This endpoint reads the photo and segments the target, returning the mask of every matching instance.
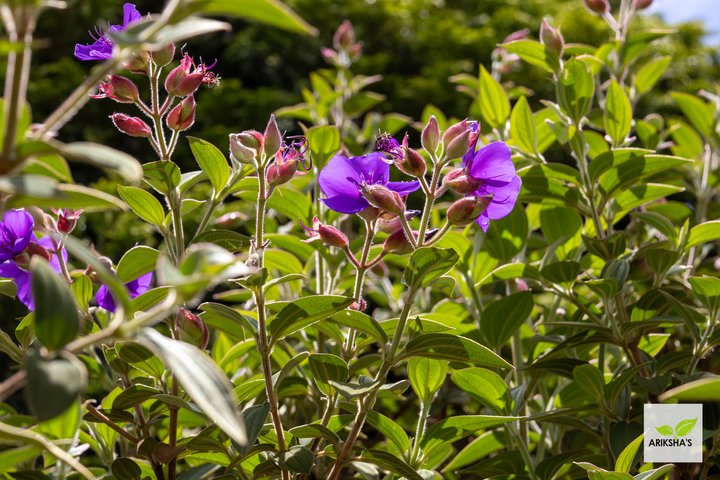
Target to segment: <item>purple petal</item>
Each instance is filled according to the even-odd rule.
[[[96,301],[98,306],[110,312],[115,312],[116,306],[113,298],[108,289],[104,284],[98,290],[96,294]]]
[[[463,156],[462,161],[463,166],[467,166],[473,159],[479,137],[479,123],[475,121],[467,122],[467,128],[470,132],[469,143],[469,147],[467,151]]]
[[[17,291],[17,297],[30,311],[34,310],[34,302],[32,296],[32,285],[30,273],[20,268],[14,262],[7,262],[0,265],[0,277],[12,279],[16,285]]]
[[[482,213],[480,217],[476,220],[476,222],[481,228],[485,233],[487,233],[489,226],[489,219],[485,213]]]
[[[9,259],[20,253],[26,248],[33,237],[34,222],[32,216],[24,210],[10,210],[5,214],[2,222],[0,222],[0,261],[4,261]]]
[[[127,287],[130,294],[130,299],[135,298],[140,295],[148,291],[152,282],[154,273],[150,272],[126,284],[126,288]]]
[[[388,182],[387,187],[401,195],[407,195],[419,189],[420,185],[419,181],[410,181],[406,182]]]
[[[519,176],[515,176],[509,183],[489,182],[481,186],[475,193],[478,195],[493,195],[492,199],[482,216],[493,220],[497,220],[502,218],[509,214],[513,209],[517,199],[521,186],[521,180]]]
[[[361,181],[359,173],[352,162],[347,157],[340,155],[335,155],[322,170],[318,177],[318,181],[323,194],[328,198],[337,196],[360,197],[358,186]]]
[[[125,3],[123,6],[123,30],[127,28],[131,23],[141,20],[141,15],[134,4],[130,3]]]
[[[485,181],[492,180],[492,181],[511,182],[516,175],[516,170],[511,158],[511,150],[504,142],[494,142],[478,150],[469,166],[469,173],[473,178]]]
[[[355,197],[339,195],[338,196],[321,199],[328,208],[337,212],[348,214],[358,213],[370,205],[368,201],[362,196]]]
[[[350,158],[349,161],[360,175],[361,180],[368,184],[380,184],[385,185],[389,179],[390,169],[386,157],[380,152],[374,152],[366,155]]]
[[[36,241],[36,242],[53,253],[52,257],[49,263],[52,268],[58,272],[61,272],[61,269],[58,257],[55,253],[55,246],[52,240],[49,236],[45,236]],[[67,251],[63,248],[61,252],[64,262],[67,263],[68,257]]]
[[[112,44],[105,41],[100,40],[90,45],[86,45],[76,44],[74,52],[75,57],[84,61],[91,61],[106,60],[112,58]]]

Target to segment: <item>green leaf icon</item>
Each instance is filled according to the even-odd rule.
[[[697,421],[697,417],[693,419],[689,419],[683,420],[678,423],[675,428],[675,437],[683,437],[689,434],[693,429]]]
[[[668,425],[664,425],[660,427],[656,427],[656,431],[662,435],[665,436],[672,436],[674,435],[674,431],[672,427]]]

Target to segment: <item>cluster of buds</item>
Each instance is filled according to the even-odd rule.
[[[375,149],[388,154],[392,161],[399,170],[408,175],[416,178],[424,176],[427,170],[427,165],[425,160],[419,152],[413,149],[408,147],[408,134],[405,135],[401,144],[389,134],[384,133],[379,136],[375,144]]]
[[[329,63],[341,68],[346,68],[359,59],[362,52],[362,44],[357,41],[353,26],[349,20],[345,20],[338,28],[333,37],[333,48],[329,48],[325,47],[321,49],[321,53],[324,59]]]
[[[611,6],[608,0],[585,0],[585,6],[592,12],[600,16],[607,15],[611,11]],[[642,10],[646,9],[652,5],[653,0],[632,0],[632,10]]]

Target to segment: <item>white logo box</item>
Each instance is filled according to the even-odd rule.
[[[644,462],[649,463],[702,463],[702,422],[702,404],[644,404]]]

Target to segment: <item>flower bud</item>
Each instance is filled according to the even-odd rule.
[[[425,175],[427,168],[426,161],[419,152],[404,145],[403,148],[403,156],[399,159],[396,160],[395,164],[399,170],[408,175],[415,177],[421,177]]]
[[[182,307],[176,314],[176,325],[178,329],[180,341],[181,340],[194,345],[203,350],[207,346],[209,338],[209,331],[207,326],[199,316]]]
[[[491,200],[493,196],[467,196],[456,201],[447,209],[447,220],[450,225],[464,226],[473,222],[484,212]]]
[[[453,159],[458,158],[464,155],[470,147],[470,136],[471,132],[467,129],[462,133],[457,136],[451,141],[447,144],[446,151],[446,157],[449,159]]]
[[[392,233],[402,228],[402,223],[399,215],[384,213],[377,218],[377,228],[381,231],[387,233]],[[421,212],[418,210],[406,210],[404,214],[406,220],[409,221],[416,217],[420,216]]]
[[[31,241],[25,249],[24,251],[13,257],[13,262],[18,266],[26,270],[29,268],[30,261],[33,256],[40,256],[49,262],[52,258],[52,253],[40,244]]]
[[[716,271],[720,271],[720,257],[716,257],[716,258],[713,264],[714,268]]]
[[[324,47],[321,50],[321,54],[324,60],[328,63],[333,64],[331,65],[336,65],[338,61],[338,55],[336,51],[330,48]]]
[[[271,115],[263,135],[264,153],[269,158],[276,154],[282,144],[282,135],[278,126],[274,115]]]
[[[444,133],[442,137],[442,143],[446,146],[456,138],[463,133],[468,130],[468,124],[467,120],[463,120],[449,127]]]
[[[443,179],[443,186],[459,193],[464,194],[468,194],[476,191],[480,186],[482,182],[467,174],[465,170],[460,167],[449,172]]]
[[[383,245],[383,250],[388,253],[393,253],[399,255],[410,254],[413,250],[412,246],[408,240],[403,229],[398,229],[387,237]]]
[[[358,302],[354,302],[347,307],[349,310],[364,311],[367,305],[365,300],[361,298]]]
[[[162,67],[166,66],[173,60],[175,53],[175,46],[172,42],[165,46],[165,47],[151,53],[151,57],[153,61],[157,66]]]
[[[259,142],[251,133],[243,132],[239,134],[230,134],[229,139],[231,158],[240,163],[247,164],[254,164],[257,153],[259,148],[262,144],[262,138],[260,132],[256,132],[260,138]]]
[[[515,283],[517,291],[522,292],[529,291],[530,289],[527,283],[524,279],[518,278],[516,280],[515,278]]]
[[[152,132],[151,128],[148,124],[138,117],[133,117],[120,113],[115,113],[109,117],[118,130],[127,135],[135,137],[147,138],[152,136]]]
[[[501,43],[508,43],[519,40],[528,38],[530,30],[526,28],[513,32],[506,37]]]
[[[132,56],[128,59],[123,62],[123,67],[127,70],[133,73],[147,75],[148,69],[149,52],[142,51]]]
[[[361,192],[371,205],[387,212],[402,215],[405,211],[405,205],[402,199],[398,193],[393,191],[382,185],[375,184],[371,185],[364,184],[360,186]]]
[[[588,9],[595,13],[602,15],[610,10],[610,6],[607,0],[585,0],[585,4]]]
[[[356,39],[355,33],[352,25],[349,20],[345,20],[338,28],[335,33],[333,37],[333,45],[336,50],[340,50],[342,49],[347,50],[355,43]]]
[[[336,228],[330,225],[323,225],[321,224],[317,226],[317,231],[320,238],[326,245],[334,247],[343,248],[349,246],[349,241],[345,234]]]
[[[358,211],[358,216],[365,220],[369,222],[377,220],[383,213],[382,211],[377,208],[373,206],[369,206],[359,212]]]
[[[193,95],[190,95],[185,98],[169,112],[166,121],[169,128],[173,130],[180,131],[186,130],[193,125],[195,117],[195,103]]]
[[[635,9],[638,10],[643,10],[647,8],[651,5],[653,0],[634,0],[633,3]]]
[[[190,73],[187,67],[181,63],[181,64],[170,71],[165,80],[165,88],[169,95],[180,97],[185,97],[195,92],[202,83],[205,74],[198,71]]]
[[[267,172],[267,179],[269,184],[273,186],[283,185],[292,179],[298,169],[298,164],[297,160],[290,160],[280,163],[276,162],[269,166]]]
[[[564,49],[564,40],[559,30],[550,25],[547,19],[543,19],[540,29],[540,37],[542,42],[548,50],[550,52],[559,58],[561,57]]]
[[[82,208],[77,210],[70,209],[53,209],[53,211],[57,216],[57,228],[58,232],[65,234],[71,233],[74,229],[80,216],[83,212]]]
[[[432,114],[421,134],[421,142],[424,149],[431,154],[435,153],[439,144],[440,134],[440,129],[436,117]]]
[[[217,218],[214,223],[218,226],[222,227],[226,229],[232,229],[240,226],[247,220],[247,216],[241,212],[229,212]]]
[[[116,75],[108,75],[104,81],[98,85],[98,92],[91,97],[98,99],[103,98],[109,98],[121,103],[133,103],[139,101],[139,92],[137,87],[132,80],[122,76]]]

